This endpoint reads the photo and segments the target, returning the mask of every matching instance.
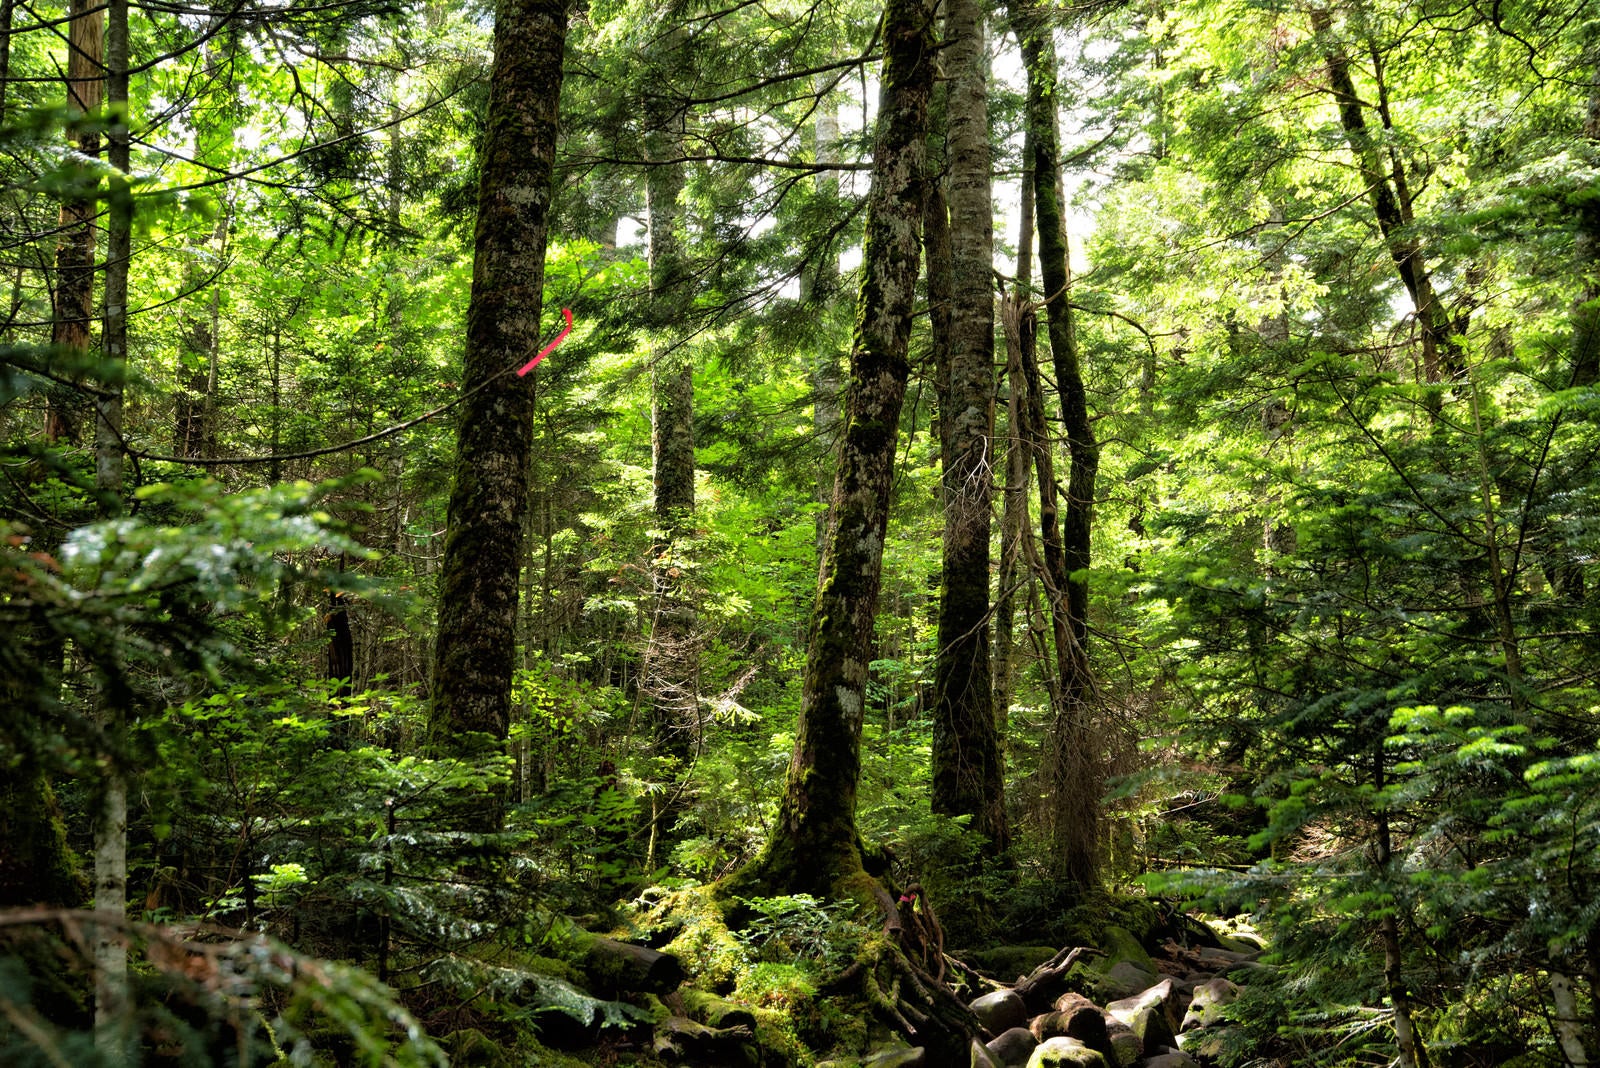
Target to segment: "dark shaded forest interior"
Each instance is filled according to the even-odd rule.
[[[358,1065],[1045,1068],[1587,1067],[1600,1044],[1600,4],[1413,0],[769,0],[497,0],[0,0],[0,1065]]]

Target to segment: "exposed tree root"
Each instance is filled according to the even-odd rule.
[[[947,1063],[967,1050],[970,1039],[979,1033],[979,1026],[964,1003],[913,960],[897,945],[887,940],[875,940],[863,947],[863,956],[819,991],[830,996],[859,996],[884,1024],[902,1034],[909,1043],[928,1049],[931,1063]]]

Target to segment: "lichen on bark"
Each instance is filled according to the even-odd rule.
[[[441,753],[470,754],[501,747],[508,733],[518,590],[528,498],[527,483],[538,377],[514,375],[541,346],[541,317],[547,218],[551,196],[567,17],[566,0],[502,0],[497,13],[488,123],[483,143],[474,265],[463,366],[463,390],[494,384],[469,396],[460,409],[456,465],[440,579],[440,609],[429,733],[430,747]],[[493,830],[499,823],[499,805],[489,805],[469,822]]]
[[[846,424],[835,485],[826,554],[813,615],[797,737],[772,843],[750,874],[774,890],[832,895],[836,885],[863,871],[855,822],[864,693],[868,659],[860,654],[872,645],[899,419],[909,372],[908,350],[914,292],[919,266],[925,148],[932,77],[930,0],[888,0],[884,26],[885,59],[864,245],[863,273],[852,350]]]

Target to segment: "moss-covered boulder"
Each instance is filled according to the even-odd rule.
[[[1118,963],[1130,963],[1145,973],[1153,975],[1157,972],[1154,963],[1149,953],[1136,935],[1124,927],[1113,925],[1103,929],[1094,943],[1106,954],[1097,964],[1101,972],[1108,973]]]
[[[1239,997],[1239,988],[1228,979],[1214,978],[1196,987],[1179,1032],[1187,1032],[1195,1029],[1216,1027],[1224,1022],[1224,1009]]]
[[[515,1063],[503,1046],[479,1030],[469,1028],[452,1032],[444,1040],[450,1059],[451,1065],[463,1068],[510,1068]]]
[[[1027,1064],[1027,1068],[1110,1068],[1103,1055],[1071,1037],[1057,1037],[1040,1044],[1033,1052]]]

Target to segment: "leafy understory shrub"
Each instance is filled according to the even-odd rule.
[[[132,978],[130,1002],[114,1023],[123,1043],[184,1064],[207,1065],[214,1063],[310,1065],[329,1055],[340,1063],[398,1068],[444,1068],[448,1059],[391,990],[359,968],[306,955],[274,939],[216,928],[172,927],[112,919],[116,938],[129,947]],[[108,922],[104,917],[79,910],[18,909],[0,913],[0,1062],[13,1066],[72,1064],[78,1068],[116,1068],[128,1062],[114,1047],[98,1044],[85,1014],[93,974],[92,945]]]
[[[818,974],[846,966],[855,959],[857,950],[869,930],[849,917],[847,904],[836,902],[824,902],[808,894],[735,899],[754,914],[734,936],[745,948],[750,959],[755,962],[793,964],[808,972]]]

